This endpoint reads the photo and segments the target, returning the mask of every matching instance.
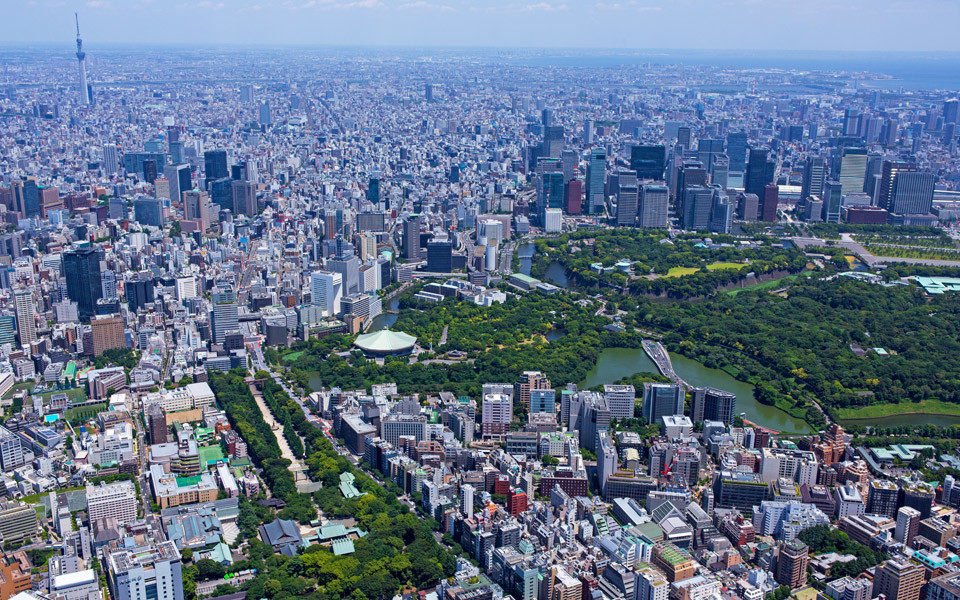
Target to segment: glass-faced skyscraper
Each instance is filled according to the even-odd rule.
[[[102,296],[102,288],[100,268],[100,255],[98,251],[88,247],[64,252],[62,256],[62,266],[67,285],[67,296],[78,304],[78,312],[81,317],[94,315],[97,303]]]
[[[587,188],[586,192],[587,202],[587,210],[588,214],[597,214],[603,212],[604,196],[605,170],[606,166],[606,151],[602,148],[592,148],[588,156],[587,175]]]

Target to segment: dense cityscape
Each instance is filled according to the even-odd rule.
[[[133,47],[90,43],[77,14],[75,48],[6,45],[0,53],[0,600],[380,600],[960,600],[960,100],[957,89],[864,68],[758,67],[643,53],[515,49]]]

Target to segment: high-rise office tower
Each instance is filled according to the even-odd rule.
[[[343,296],[343,276],[339,273],[320,271],[311,273],[311,305],[318,306],[330,316],[339,314],[341,309],[341,300]]]
[[[725,391],[710,387],[699,387],[692,391],[691,419],[694,423],[706,421],[719,421],[732,425],[736,410],[736,395]]]
[[[631,227],[636,225],[637,214],[638,210],[638,186],[636,173],[632,171],[621,170],[618,175],[617,204],[616,222],[617,226],[627,226]]]
[[[823,193],[823,186],[826,180],[826,164],[824,158],[819,156],[809,156],[806,158],[802,182],[800,200],[802,204],[810,196],[814,196],[821,197]]]
[[[594,140],[595,132],[595,127],[593,119],[589,119],[584,122],[583,135],[583,145],[589,145],[593,144]]]
[[[368,181],[368,185],[366,195],[367,200],[376,206],[378,206],[380,202],[381,192],[381,181],[379,176],[371,176]]]
[[[186,164],[168,165],[164,167],[164,174],[169,181],[170,195],[170,199],[175,202],[183,202],[183,193],[189,191],[193,188],[190,165]]]
[[[725,191],[719,187],[711,186],[713,190],[712,204],[709,223],[709,229],[714,232],[719,233],[730,233],[733,220],[734,206],[730,201]]]
[[[561,126],[548,126],[544,128],[543,157],[558,158],[562,155],[564,143],[564,128]]]
[[[944,101],[943,111],[944,121],[946,124],[953,123],[960,123],[960,100],[955,98]]]
[[[799,588],[806,582],[807,574],[807,567],[809,560],[809,549],[807,545],[796,538],[795,540],[780,543],[775,580],[782,585],[789,586],[791,590]]]
[[[75,13],[77,37],[76,39],[77,49],[76,56],[78,60],[79,68],[79,80],[80,104],[85,106],[90,104],[91,100],[88,87],[85,60],[85,53],[82,47],[82,41],[80,36],[78,14]]]
[[[847,108],[844,113],[842,132],[843,136],[859,136],[862,116],[858,108]]]
[[[234,204],[233,179],[226,177],[213,180],[207,180],[207,186],[209,190],[211,201],[222,210],[229,210],[235,213],[237,212]]]
[[[638,180],[652,179],[655,180],[663,180],[666,161],[666,150],[664,146],[660,145],[636,145],[631,148],[630,169],[636,172]]]
[[[723,154],[713,157],[712,166],[710,171],[711,179],[711,183],[718,185],[725,190],[728,186],[729,176],[729,158]]]
[[[403,222],[403,257],[407,260],[420,260],[420,219],[419,215],[411,215]]]
[[[665,185],[643,184],[638,209],[640,227],[666,229],[668,225],[669,199],[669,190]]]
[[[862,148],[844,148],[842,154],[839,181],[844,195],[851,193],[858,193],[863,191],[866,177],[866,169],[868,157],[866,149]]]
[[[643,416],[649,424],[659,424],[663,416],[683,415],[685,396],[684,388],[675,384],[653,383],[644,383],[642,408]]]
[[[586,191],[587,213],[592,215],[602,213],[604,205],[604,192],[606,161],[606,150],[602,148],[593,148],[588,155],[588,160],[586,182]]]
[[[547,209],[553,208],[562,210],[564,202],[564,190],[563,173],[560,171],[546,171],[541,174],[539,179],[538,200],[538,217],[541,228],[545,227],[546,219]]]
[[[692,187],[706,187],[708,184],[708,175],[706,170],[699,161],[690,160],[686,160],[681,162],[675,170],[674,190],[674,194],[676,201],[676,212],[682,219],[685,209],[686,191]]]
[[[760,204],[759,211],[760,219],[764,221],[773,222],[777,221],[777,209],[779,201],[779,188],[775,183],[771,182],[764,187],[763,195]]]
[[[239,330],[239,316],[236,293],[232,289],[216,288],[211,292],[212,312],[211,325],[214,343],[222,344],[227,333]]]
[[[936,176],[931,173],[909,172],[897,174],[893,182],[892,197],[888,209],[889,213],[905,215],[925,215],[931,213],[936,180]]]
[[[20,339],[20,343],[23,348],[29,348],[30,344],[37,338],[33,304],[32,293],[29,289],[23,288],[19,288],[14,291],[15,304],[18,332]]]
[[[776,167],[776,163],[768,159],[768,150],[763,148],[751,148],[749,151],[749,159],[746,168],[744,180],[744,192],[756,194],[759,198],[763,197],[764,189],[767,184],[774,181]]]
[[[724,145],[723,140],[717,139],[702,139],[698,141],[697,150],[697,158],[704,166],[708,171],[712,171],[714,160],[724,152]]]
[[[895,558],[887,561],[875,569],[873,594],[877,596],[882,594],[889,600],[918,600],[920,596],[920,591],[925,579],[924,568],[919,565],[900,558]]]
[[[78,303],[78,312],[81,317],[88,317],[95,314],[97,301],[102,297],[102,291],[99,252],[92,248],[86,247],[64,252],[62,256],[62,272],[66,279],[68,297]]]
[[[208,183],[216,180],[230,177],[230,173],[227,162],[227,152],[224,150],[210,150],[204,152],[205,179]]]
[[[686,188],[683,199],[682,228],[688,230],[692,230],[707,229],[710,225],[710,219],[713,207],[714,193],[712,189],[702,186],[694,186]]]
[[[428,242],[427,247],[427,271],[438,273],[448,273],[452,272],[452,241],[448,239],[435,239]]]
[[[687,126],[680,126],[677,131],[677,144],[681,145],[686,150],[692,149],[692,129]]]
[[[116,174],[119,170],[118,147],[114,144],[107,144],[103,146],[103,166],[105,173],[110,174],[108,175]]]
[[[835,223],[839,223],[840,219],[842,199],[843,195],[842,190],[842,184],[835,181],[830,181],[825,183],[822,198],[822,210],[821,217],[824,222]]]
[[[727,153],[730,159],[729,168],[731,172],[741,172],[745,171],[748,142],[747,134],[742,132],[732,132],[727,135]]]
[[[884,160],[882,164],[881,169],[880,187],[877,191],[877,205],[889,211],[893,194],[894,181],[900,173],[917,172],[917,166],[914,162]]]
[[[233,180],[231,184],[233,209],[236,214],[243,214],[249,216],[253,216],[257,214],[258,208],[256,189],[256,184],[249,181],[241,181]]]
[[[552,127],[555,123],[555,113],[554,109],[548,108],[544,108],[542,111],[542,117],[541,122],[544,127]]]
[[[270,106],[269,101],[264,101],[259,107],[259,123],[263,126],[268,126],[272,124],[272,119],[271,110]]]

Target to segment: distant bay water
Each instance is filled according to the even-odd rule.
[[[616,67],[649,63],[665,65],[678,64],[741,69],[773,69],[830,72],[863,72],[886,75],[893,79],[861,80],[861,87],[895,90],[901,88],[908,90],[960,90],[960,53],[813,52],[759,52],[655,50],[643,51],[602,51],[572,50],[544,50],[515,58],[516,62],[532,66],[583,67]]]

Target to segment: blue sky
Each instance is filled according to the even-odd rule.
[[[0,10],[7,25],[0,36],[0,43],[49,42],[69,44],[74,34],[73,11],[79,12],[86,45],[93,51],[98,43],[241,43],[268,45],[276,44],[549,47],[831,50],[960,51],[960,39],[955,30],[960,18],[960,2],[954,0],[623,0],[0,0]]]

